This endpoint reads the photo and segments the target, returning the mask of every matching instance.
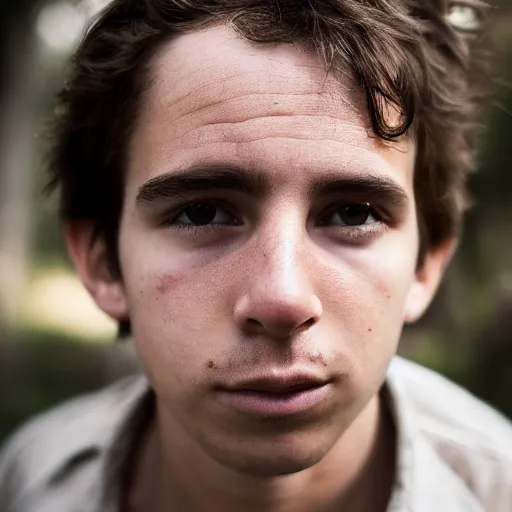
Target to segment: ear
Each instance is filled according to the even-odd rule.
[[[128,316],[128,310],[124,287],[121,278],[111,274],[108,263],[107,248],[104,239],[100,238],[91,244],[93,225],[87,221],[67,221],[64,226],[64,230],[67,248],[70,256],[81,280],[99,308],[109,316],[118,321],[126,320]]]
[[[417,270],[413,284],[412,284],[406,299],[404,311],[404,323],[412,323],[418,320],[425,312],[434,297],[446,269],[456,249],[457,243],[456,238],[450,238],[428,252],[421,267]]]

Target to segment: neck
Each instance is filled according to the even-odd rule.
[[[159,413],[164,409],[157,405],[157,418],[155,426],[149,436],[136,472],[130,494],[131,510],[179,510],[185,512],[202,512],[233,511],[304,512],[312,510],[323,512],[346,510],[361,512],[378,512],[386,510],[394,478],[395,450],[394,434],[391,418],[378,396],[372,400],[324,458],[315,466],[295,474],[271,478],[259,478],[236,472],[222,466],[212,459],[171,419]]]

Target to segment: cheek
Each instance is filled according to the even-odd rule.
[[[344,252],[337,260],[323,261],[324,273],[323,287],[325,294],[333,299],[337,308],[350,311],[350,315],[354,320],[369,317],[380,317],[382,313],[392,313],[397,310],[402,310],[407,294],[414,280],[416,259],[415,254],[410,245],[397,243],[401,240],[397,236],[394,240],[378,243],[368,249],[348,251]]]
[[[213,371],[226,346],[210,340],[228,340],[233,338],[227,335],[229,315],[229,279],[222,269],[214,266],[202,266],[192,259],[153,248],[142,253],[132,250],[124,260],[123,270],[132,328],[140,358],[151,380],[163,380],[176,388],[190,385],[195,379],[199,383],[204,377],[205,370]]]
[[[399,333],[402,329],[404,305],[411,286],[414,280],[415,268],[415,260],[409,251],[394,250],[383,254],[378,258],[373,259],[360,270],[360,283],[366,297],[367,304],[376,323],[375,328],[369,324],[368,328],[385,337],[387,332]]]
[[[341,341],[341,349],[351,362],[353,377],[358,387],[365,386],[376,376],[382,375],[385,368],[396,350],[403,326],[403,314],[405,301],[414,277],[415,260],[409,249],[392,244],[388,247],[382,246],[376,250],[346,252],[341,264],[339,260],[336,266],[332,265],[324,273],[325,278],[322,285],[324,296],[324,316],[332,331],[330,336]]]

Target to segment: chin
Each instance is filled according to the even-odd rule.
[[[322,460],[325,454],[315,454],[299,457],[292,454],[271,454],[267,457],[257,454],[231,454],[227,457],[217,458],[217,462],[230,469],[240,473],[259,478],[269,478],[289,475],[297,473],[307,469],[315,465]]]
[[[337,439],[330,440],[305,438],[301,435],[290,438],[281,438],[273,439],[265,438],[248,440],[235,446],[221,446],[219,442],[214,446],[203,446],[212,458],[221,465],[237,472],[259,478],[268,478],[289,475],[305,470],[319,463],[329,452],[334,445]]]

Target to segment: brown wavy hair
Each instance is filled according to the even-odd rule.
[[[477,129],[476,118],[483,99],[487,74],[485,52],[487,6],[478,0],[462,0],[454,3],[446,0],[113,0],[94,22],[72,59],[69,81],[59,96],[53,128],[50,158],[51,188],[59,186],[61,193],[61,214],[64,219],[87,219],[93,223],[95,237],[105,237],[112,272],[120,274],[117,253],[118,230],[123,200],[123,178],[131,132],[145,86],[152,57],[161,45],[182,34],[212,25],[226,24],[246,39],[263,44],[289,43],[306,45],[318,52],[331,72],[349,70],[364,93],[374,133],[383,140],[393,141],[408,133],[414,136],[418,146],[415,182],[421,244],[419,262],[428,249],[457,233],[466,203],[465,184],[467,175],[474,165]],[[389,125],[385,110],[390,104],[401,113],[399,122]]]

